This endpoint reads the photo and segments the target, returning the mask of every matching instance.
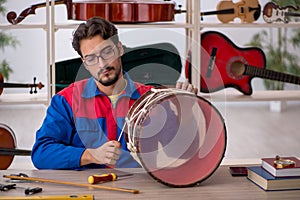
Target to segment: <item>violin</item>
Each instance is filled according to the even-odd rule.
[[[258,1],[259,0],[242,0],[238,2],[234,3],[231,1],[227,0],[223,0],[218,3],[217,7],[217,11],[211,11],[203,12],[199,15],[201,15],[201,19],[206,15],[212,15],[216,14],[219,21],[223,23],[227,23],[234,20],[236,18],[240,18],[241,21],[244,22],[250,23],[257,20],[260,16],[261,11],[261,7]]]
[[[37,85],[35,82],[36,82],[36,77],[33,78],[33,84],[28,84],[12,83],[4,83],[4,79],[2,74],[0,72],[0,95],[2,94],[3,90],[3,88],[31,88],[30,90],[30,94],[35,93],[37,93],[37,89],[36,88],[42,89],[44,86],[40,81]],[[33,89],[34,87],[34,91]]]
[[[1,159],[0,166],[0,170],[4,170],[8,168],[11,164],[13,160],[15,155],[19,155],[26,156],[31,155],[31,151],[29,150],[16,149],[16,138],[14,133],[11,128],[4,124],[0,123],[0,161]]]
[[[173,21],[175,12],[175,3],[167,0],[162,1],[156,0],[149,0],[145,1],[139,0],[118,0],[99,0],[78,2],[72,3],[72,0],[54,0],[55,5],[65,4],[67,8],[67,15],[69,20],[86,20],[92,17],[97,16],[101,17],[105,19],[114,23],[141,23],[146,22],[169,21]],[[13,10],[7,14],[7,20],[12,24],[18,24],[23,20],[30,14],[35,14],[35,9],[46,6],[46,3],[41,3],[30,6],[20,13],[19,17]]]

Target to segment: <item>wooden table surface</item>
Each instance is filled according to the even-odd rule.
[[[41,182],[28,182],[16,183],[18,187],[42,187],[43,191],[40,193],[32,195],[32,197],[37,196],[62,195],[69,195],[92,194],[96,200],[101,199],[157,199],[161,200],[166,199],[211,199],[248,199],[273,199],[300,199],[300,190],[278,191],[267,192],[261,189],[250,181],[245,177],[232,177],[229,172],[228,166],[221,166],[214,174],[197,186],[185,188],[174,188],[166,186],[156,181],[148,174],[141,169],[130,169],[119,171],[114,171],[111,169],[95,169],[82,171],[62,170],[27,170],[17,171],[12,169],[6,170],[0,170],[1,177],[0,182],[2,184],[8,184],[7,179],[2,176],[13,174],[24,173],[31,177],[80,183],[86,184],[88,176],[95,174],[100,174],[110,172],[114,172],[118,174],[130,173],[134,173],[134,175],[126,178],[124,177],[116,181],[99,184],[105,186],[122,188],[135,189],[139,190],[140,194],[135,194],[131,193],[84,187],[65,185],[53,183]],[[12,190],[0,192],[0,196],[25,196],[24,189],[17,188]]]

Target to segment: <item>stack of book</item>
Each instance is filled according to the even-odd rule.
[[[277,190],[287,190],[300,189],[300,160],[295,157],[281,157],[280,159],[273,157],[275,158],[262,158],[261,166],[253,166],[247,167],[248,171],[247,178],[264,190],[268,191]]]

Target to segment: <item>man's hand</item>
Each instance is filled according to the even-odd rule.
[[[186,79],[185,82],[177,82],[176,85],[176,89],[180,89],[187,90],[187,91],[195,93],[197,96],[198,90],[198,88],[196,88],[191,84],[190,84],[188,79]]]
[[[92,163],[102,164],[111,165],[115,165],[117,160],[118,159],[121,152],[120,145],[120,143],[116,141],[108,141],[100,147],[99,147],[95,149],[86,149],[81,158],[81,166],[84,165]]]

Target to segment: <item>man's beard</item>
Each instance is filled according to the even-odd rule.
[[[96,80],[100,83],[105,86],[109,86],[114,84],[118,81],[120,73],[120,70],[116,71],[115,70],[116,74],[113,75],[112,79],[110,79],[104,80],[100,78],[100,76],[104,70],[112,71],[116,69],[115,68],[110,66],[108,66],[100,70],[99,71],[97,74],[99,78],[96,78]]]

